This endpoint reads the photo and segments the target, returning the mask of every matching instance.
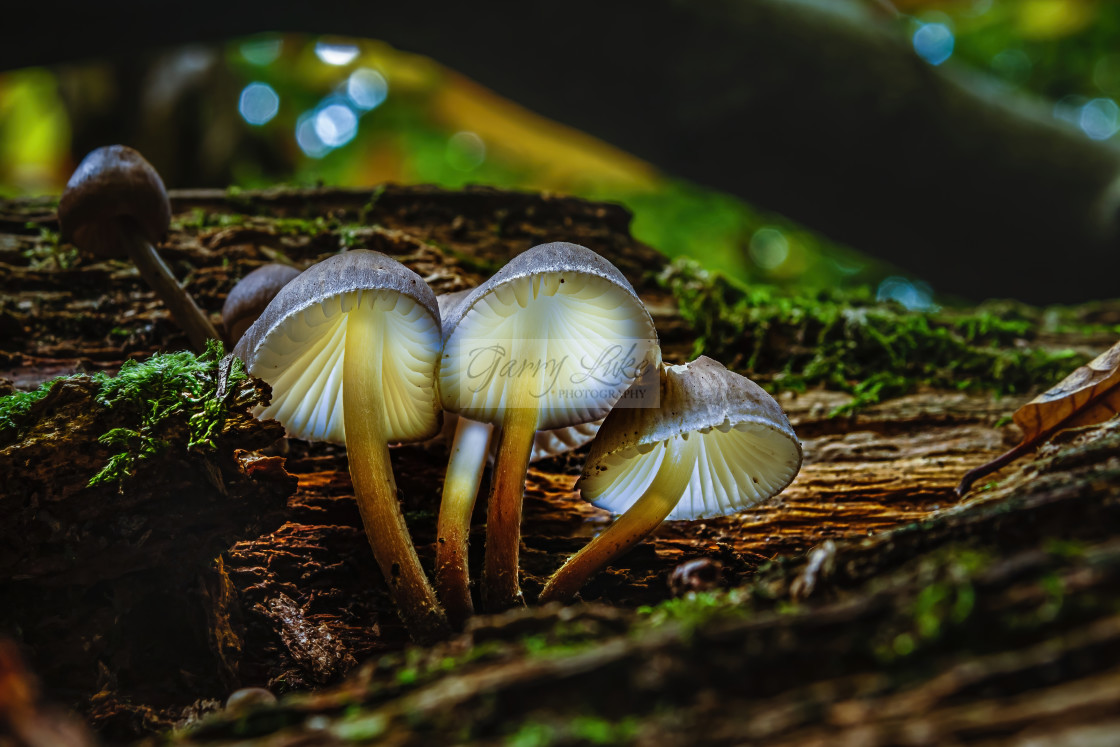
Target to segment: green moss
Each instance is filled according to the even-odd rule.
[[[138,462],[163,452],[169,444],[168,435],[173,424],[184,429],[187,448],[205,447],[214,448],[214,439],[225,423],[230,404],[248,377],[241,362],[233,357],[223,359],[222,344],[211,339],[205,353],[197,356],[190,352],[158,354],[144,361],[126,361],[115,378],[100,373],[90,377],[97,387],[94,399],[98,406],[119,412],[128,425],[110,429],[98,439],[114,451],[104,468],[91,478],[90,485],[122,481],[134,472]],[[60,380],[55,379],[30,392],[19,392],[0,398],[0,443],[9,443],[23,436],[33,424],[35,404],[46,397]]]
[[[506,738],[504,742],[507,747],[547,747],[555,742],[557,738],[557,731],[552,725],[533,721],[530,721],[522,724],[516,732]]]
[[[572,736],[586,741],[592,744],[601,745],[628,744],[636,738],[638,731],[638,719],[630,717],[614,722],[601,718],[589,716],[577,716],[571,720],[569,729]]]
[[[363,206],[359,212],[359,223],[366,224],[370,222],[370,217],[377,208],[378,203],[386,190],[386,186],[382,184],[375,187],[368,202]]]
[[[566,744],[579,743],[595,745],[620,745],[632,743],[637,738],[640,722],[634,716],[615,721],[592,715],[576,715],[567,719],[547,720],[528,720],[522,723],[515,732],[505,738],[504,743],[508,747],[512,745],[519,747],[547,747],[554,744]]]
[[[927,312],[909,311],[894,302],[876,302],[869,290],[804,292],[765,286],[744,286],[715,273],[706,272],[693,262],[677,261],[660,276],[660,282],[675,295],[682,316],[696,332],[694,355],[707,354],[755,377],[771,390],[802,390],[815,385],[852,393],[855,399],[835,414],[910,392],[919,386],[966,390],[983,389],[1006,395],[1046,387],[1088,359],[1071,350],[1051,351],[1020,345],[1035,335],[1038,323],[1024,312],[982,308],[966,313],[950,311]]]
[[[356,225],[347,225],[339,228],[339,236],[340,244],[348,250],[362,247],[362,226]]]
[[[965,625],[975,609],[977,598],[973,579],[990,565],[992,558],[988,553],[971,548],[950,546],[922,558],[914,571],[921,588],[915,597],[901,608],[900,625],[889,626],[872,644],[873,652],[882,662],[890,662],[920,650],[945,636],[949,630]]]
[[[192,229],[196,231],[212,228],[255,227],[282,235],[290,235],[315,236],[329,232],[339,227],[338,221],[319,216],[308,218],[285,217],[277,218],[265,218],[243,213],[210,212],[196,207],[189,213],[174,220],[171,227],[176,230]]]
[[[378,714],[361,715],[357,714],[337,722],[331,727],[331,731],[334,736],[345,741],[367,743],[383,735],[389,726],[388,720],[384,715]]]
[[[77,264],[79,254],[77,248],[72,246],[63,244],[59,232],[35,223],[27,223],[26,227],[33,230],[38,230],[38,239],[36,243],[23,251],[23,256],[29,260],[30,266],[33,270],[50,269],[66,270]]]
[[[24,434],[26,428],[31,424],[30,418],[34,405],[46,397],[54,386],[55,380],[45,383],[35,390],[26,392],[18,391],[14,393],[0,398],[0,445],[5,445],[21,438]]]
[[[1044,549],[1046,553],[1062,559],[1078,559],[1083,558],[1087,550],[1087,544],[1081,541],[1058,538],[1050,538],[1044,542]]]
[[[301,236],[315,236],[330,232],[339,226],[337,221],[331,221],[320,215],[310,219],[296,218],[275,218],[269,220],[269,225],[273,227],[276,233],[284,235]]]
[[[592,637],[572,637],[566,634],[561,624],[547,635],[543,634],[533,635],[525,637],[521,641],[527,655],[532,658],[560,658],[573,655],[597,645],[602,640]]]
[[[679,626],[686,634],[691,631],[710,621],[721,618],[730,619],[742,618],[750,613],[751,609],[748,603],[749,589],[733,589],[702,592],[690,592],[680,597],[667,600],[654,606],[638,607],[639,622],[634,629],[639,633],[645,629],[660,627],[670,624]]]

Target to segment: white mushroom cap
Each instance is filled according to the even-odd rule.
[[[535,462],[577,449],[594,439],[603,420],[601,419],[563,428],[548,430],[540,430],[536,432],[529,462]],[[437,300],[442,319],[448,319],[454,308],[472,293],[472,288],[438,295]],[[445,413],[443,432],[444,440],[450,442],[454,434],[458,415],[454,413]],[[448,335],[451,331],[445,324],[444,333]],[[493,449],[496,445],[492,443],[490,458],[493,459]]]
[[[440,347],[440,322],[435,295],[414,272],[383,254],[366,250],[354,250],[333,256],[309,268],[285,286],[236,345],[233,353],[245,362],[249,372],[272,385],[272,402],[257,412],[258,417],[279,419],[292,437],[345,444],[342,372],[348,313],[359,305],[372,304],[379,313],[382,344],[382,395],[385,405],[383,429],[390,442],[409,442],[427,438],[438,432],[441,414],[434,382]]]
[[[645,368],[660,362],[656,333],[648,312],[625,277],[608,261],[582,246],[559,242],[537,246],[514,258],[496,274],[449,309],[443,325],[445,345],[439,372],[443,408],[483,422],[497,422],[514,397],[511,383],[528,374],[524,369],[503,373],[500,365],[513,362],[515,366],[543,364],[543,372],[535,377],[533,393],[539,408],[538,429],[548,430],[601,419]],[[532,361],[512,360],[513,351],[527,347],[537,350]]]
[[[578,449],[594,439],[603,421],[600,419],[563,428],[537,431],[534,437],[534,441],[530,458],[530,463],[553,457]]]
[[[753,381],[731,372],[711,358],[701,357],[687,364],[662,368],[660,407],[614,409],[604,422],[592,446],[578,485],[585,500],[614,513],[623,513],[649,488],[667,452],[666,444],[672,439],[690,446],[694,458],[690,480],[668,519],[696,519],[727,515],[751,507],[781,492],[796,476],[802,461],[802,448],[779,404]]]

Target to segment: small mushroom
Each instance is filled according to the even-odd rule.
[[[802,460],[802,448],[779,404],[753,381],[731,372],[711,358],[701,357],[686,365],[663,367],[659,407],[614,409],[607,417],[591,447],[578,487],[583,497],[599,507],[621,514],[611,525],[565,563],[546,584],[539,602],[568,601],[590,577],[649,535],[664,519],[696,519],[732,514],[764,501],[784,490],[798,473]]]
[[[471,518],[485,466],[491,454],[493,425],[448,413],[444,421],[444,431],[449,442],[450,456],[444,482],[437,532],[437,555],[435,571],[435,588],[452,624],[460,628],[473,613],[474,607],[469,588],[468,545]],[[592,439],[601,420],[560,429],[539,431],[535,435],[530,462],[558,455],[580,447]],[[470,296],[470,289],[441,295],[437,299],[442,318],[448,318],[455,306]],[[445,335],[452,331],[445,327]]]
[[[438,538],[435,583],[437,592],[453,625],[460,626],[473,614],[474,608],[469,589],[469,576],[467,552],[471,521],[485,464],[493,459],[492,425],[447,413],[444,426],[450,453],[444,484],[437,533]],[[577,449],[593,440],[602,422],[597,420],[564,428],[536,431],[529,463],[557,456]]]
[[[450,311],[444,326],[445,344],[439,372],[441,397],[445,409],[498,428],[498,443],[487,511],[487,533],[481,589],[483,605],[494,611],[521,602],[518,573],[521,510],[525,476],[536,432],[602,419],[633,382],[660,360],[656,332],[648,312],[622,274],[605,259],[584,247],[558,242],[535,247],[516,257]]]
[[[88,253],[105,258],[130,258],[140,274],[161,299],[198,352],[205,350],[207,339],[218,339],[217,331],[191,297],[179,284],[153,247],[166,235],[170,222],[170,204],[163,183],[155,169],[135,150],[121,145],[97,148],[84,158],[71,177],[60,201],[58,211],[62,238]]]
[[[271,263],[260,266],[250,272],[235,284],[224,302],[221,314],[228,344],[235,345],[281,289],[301,273],[290,265]]]
[[[276,696],[270,691],[261,687],[245,687],[237,690],[230,694],[225,703],[225,709],[228,715],[237,716],[242,716],[255,710],[262,709],[278,702]]]
[[[414,638],[423,641],[443,637],[448,631],[445,614],[422,570],[400,509],[387,444],[425,440],[439,431],[441,416],[436,390],[436,371],[441,343],[439,315],[434,295],[418,275],[389,257],[367,250],[354,250],[333,256],[311,267],[284,286],[233,350],[252,374],[266,380],[273,389],[273,401],[258,412],[258,417],[279,419],[292,437],[345,444],[355,493],[368,540],[397,605],[398,611]]]

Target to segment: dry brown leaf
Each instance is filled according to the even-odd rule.
[[[1081,366],[1055,386],[1019,408],[1013,415],[1013,420],[1023,431],[1022,441],[1019,445],[992,461],[967,473],[957,488],[958,495],[963,495],[976,480],[999,469],[1048,439],[1061,430],[1100,423],[1113,417],[1120,411],[1120,342],[1084,366]]]

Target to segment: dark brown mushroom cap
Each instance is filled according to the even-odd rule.
[[[221,314],[229,344],[235,344],[255,321],[283,287],[300,274],[299,270],[289,265],[273,263],[256,268],[236,283],[224,302]]]
[[[98,256],[112,258],[127,256],[123,233],[137,230],[150,244],[158,243],[166,234],[170,223],[171,209],[165,187],[158,173],[136,150],[122,145],[112,145],[95,149],[84,158],[71,177],[60,201],[58,212],[62,239]]]
[[[591,445],[578,486],[588,501],[619,514],[633,504],[651,482],[662,457],[660,446],[671,439],[685,439],[698,448],[693,477],[669,519],[691,519],[724,515],[745,509],[771,497],[789,485],[801,467],[802,448],[785,414],[775,399],[751,380],[727,370],[723,365],[703,355],[686,365],[662,367],[659,406],[616,408],[608,415]]]

